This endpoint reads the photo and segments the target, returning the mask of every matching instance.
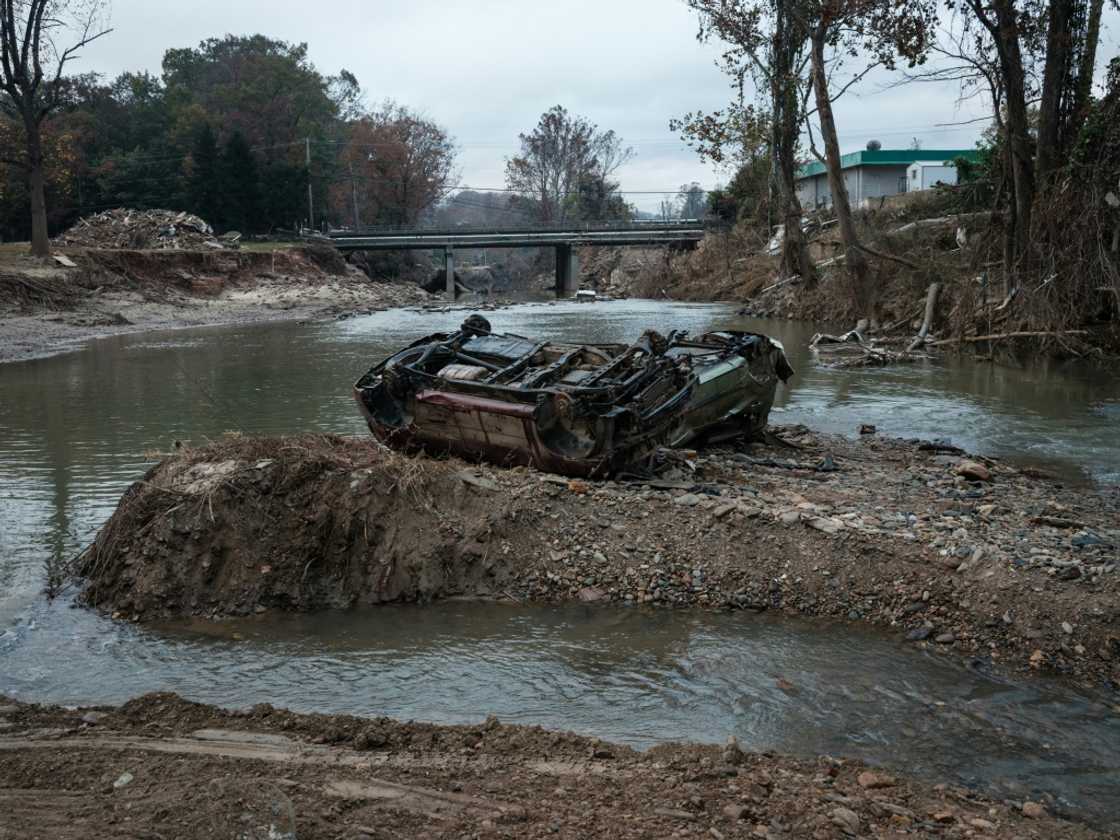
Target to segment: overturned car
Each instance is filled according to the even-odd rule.
[[[473,314],[456,333],[428,335],[375,366],[356,383],[353,393],[373,435],[392,448],[485,459],[497,464],[526,465],[567,475],[602,477],[639,465],[660,446],[681,446],[703,439],[758,435],[765,427],[778,381],[787,381],[793,372],[779,343],[763,335],[732,331],[707,333],[694,339],[677,330],[666,336],[647,330],[634,344],[566,344],[492,332],[486,319]]]

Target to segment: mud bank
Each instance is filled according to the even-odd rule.
[[[385,453],[370,441],[336,438],[232,439],[163,460],[130,489],[81,562],[87,604],[137,622],[185,615],[218,616],[469,596],[552,602],[571,600],[721,609],[783,610],[809,616],[834,616],[889,627],[911,641],[1015,670],[1062,673],[1096,686],[1120,687],[1119,491],[1063,486],[988,459],[977,462],[938,446],[866,435],[855,441],[792,427],[778,430],[786,444],[745,450],[713,449],[676,462],[656,480],[585,483],[520,469],[508,470]]]
[[[196,704],[166,693],[141,697],[117,708],[67,709],[0,701],[0,802],[7,818],[0,831],[4,838],[132,836],[202,836],[234,826],[246,837],[354,838],[459,837],[811,837],[892,836],[1026,838],[1088,838],[1105,836],[1087,827],[1058,819],[1039,802],[994,802],[963,789],[889,776],[856,763],[824,757],[814,760],[745,753],[736,746],[667,745],[644,753],[571,734],[503,724],[493,717],[473,726],[450,727],[343,716],[301,715],[261,705],[239,713]]]
[[[411,283],[376,283],[331,250],[318,248],[292,248],[265,252],[224,250],[210,252],[69,250],[64,253],[74,264],[73,269],[10,254],[0,255],[0,362],[28,359],[65,352],[90,339],[149,330],[281,320],[329,318],[346,314],[424,303],[432,298]]]
[[[869,276],[857,283],[844,268],[844,251],[836,226],[826,220],[814,219],[809,234],[809,249],[820,276],[813,285],[783,274],[778,257],[769,254],[768,233],[742,225],[727,233],[709,233],[697,248],[622,277],[626,282],[614,292],[616,296],[653,297],[689,301],[729,301],[743,304],[742,314],[763,318],[782,318],[830,325],[843,331],[859,325],[862,334],[911,343],[922,326],[931,285],[938,285],[927,351],[1032,356],[1111,358],[1120,354],[1120,291],[1103,280],[1069,312],[1039,296],[1016,288],[1016,281],[986,270],[994,257],[987,248],[1000,237],[987,230],[987,213],[958,213],[946,207],[920,206],[861,212],[856,217],[860,240],[891,259],[872,258]],[[964,237],[968,244],[962,248],[957,237]]]

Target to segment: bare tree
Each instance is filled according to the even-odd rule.
[[[1004,98],[1004,129],[1013,197],[1007,233],[1009,268],[1012,259],[1025,256],[1029,239],[1035,180],[1034,159],[1035,146],[1031,140],[1027,106],[1028,98],[1028,75],[1022,40],[1024,34],[1020,26],[1021,12],[1016,5],[1016,0],[964,0],[964,4],[990,38],[996,52]]]
[[[558,104],[543,114],[532,132],[519,135],[521,146],[520,154],[507,160],[506,175],[507,186],[534,203],[539,219],[544,222],[563,222],[579,209],[579,192],[590,182],[596,182],[604,188],[600,191],[609,196],[617,187],[608,183],[611,176],[634,155],[632,148],[626,147],[614,131],[600,131],[596,125],[582,117],[572,115]]]
[[[845,250],[845,266],[860,290],[864,290],[868,276],[867,254],[886,256],[867,247],[857,235],[842,166],[838,135],[832,103],[875,67],[894,68],[897,58],[901,57],[912,65],[922,61],[929,48],[937,15],[936,0],[806,0],[797,6],[797,13],[806,15],[802,24],[809,33],[811,74],[817,119],[825,150],[824,157],[837,224]],[[864,67],[835,91],[831,76],[846,57],[865,60]]]
[[[42,134],[43,123],[60,105],[63,86],[63,74],[67,64],[76,58],[79,50],[110,31],[102,26],[104,0],[0,0],[0,110],[19,124],[24,136],[23,156],[5,157],[5,161],[24,169],[27,174],[30,197],[32,224],[31,250],[34,256],[47,257],[50,251],[46,212],[44,156]],[[73,40],[69,47],[61,44],[62,40]]]
[[[700,219],[706,214],[708,200],[707,194],[698,182],[691,182],[680,187],[677,205],[677,217],[683,219]]]
[[[353,214],[355,226],[361,221],[399,225],[413,225],[424,212],[435,205],[457,182],[455,166],[457,151],[455,143],[446,130],[426,117],[392,101],[386,101],[375,111],[352,122],[348,129],[348,140],[341,155],[347,174],[331,191],[335,207],[348,207]]]
[[[726,146],[741,149],[740,164],[753,155],[761,142],[767,145],[771,163],[771,178],[785,232],[782,255],[783,272],[800,275],[809,287],[815,282],[816,274],[801,227],[802,209],[795,187],[799,139],[804,113],[803,95],[807,61],[807,33],[799,16],[790,13],[799,0],[685,0],[700,15],[699,41],[718,39],[728,45],[717,63],[731,81],[737,97],[725,111],[709,114],[691,114],[670,124],[672,128],[681,130],[703,156],[722,164]],[[745,102],[744,90],[748,79],[753,79],[766,94],[766,112],[760,113]]]

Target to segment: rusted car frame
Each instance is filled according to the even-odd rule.
[[[763,336],[746,333],[712,333],[692,341],[682,332],[665,337],[648,330],[633,344],[565,344],[491,332],[486,320],[472,315],[457,332],[428,335],[375,366],[356,383],[353,393],[372,433],[392,448],[483,459],[497,464],[530,465],[543,470],[577,476],[605,476],[640,462],[661,445],[689,443],[720,427],[748,434],[765,424],[777,382],[789,367],[779,346]]]

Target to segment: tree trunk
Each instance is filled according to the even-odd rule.
[[[803,209],[796,192],[796,149],[800,133],[796,94],[786,90],[788,82],[775,81],[772,85],[774,112],[772,123],[771,150],[773,177],[777,190],[779,216],[783,223],[782,272],[787,277],[795,274],[801,276],[808,288],[816,284],[816,272],[801,225]]]
[[[1071,109],[1072,119],[1068,135],[1072,144],[1086,116],[1090,103],[1097,51],[1099,43],[1101,18],[1104,0],[1090,0],[1090,5],[1084,44],[1074,86],[1074,98]]]
[[[771,147],[772,177],[777,189],[779,217],[783,226],[782,261],[783,278],[799,275],[808,289],[816,285],[817,275],[801,225],[803,212],[796,186],[797,152],[801,129],[801,108],[795,67],[804,45],[804,32],[780,1],[773,4],[775,16],[775,33],[773,38],[770,77],[771,113]]]
[[[824,55],[827,29],[823,24],[813,30],[811,41],[811,59],[813,83],[818,118],[825,150],[827,174],[839,231],[845,248],[845,264],[854,281],[861,296],[867,294],[868,265],[856,232],[848,193],[841,168],[841,157],[835,120],[831,106]],[[870,301],[864,300],[860,303],[870,309]]]
[[[1050,0],[1046,53],[1041,96],[1038,115],[1038,133],[1036,163],[1036,178],[1039,189],[1045,190],[1050,174],[1060,165],[1063,112],[1062,99],[1069,73],[1072,45],[1071,25],[1074,0]]]
[[[997,14],[995,40],[1005,84],[1007,140],[1010,158],[1015,209],[1012,250],[1017,263],[1027,257],[1031,226],[1031,212],[1034,195],[1033,145],[1030,138],[1026,99],[1026,82],[1019,38],[1017,15],[1013,0],[992,0],[992,6]]]
[[[32,228],[31,245],[31,252],[33,256],[44,258],[49,256],[51,251],[48,233],[45,194],[45,177],[40,128],[35,119],[25,119],[25,128],[27,137],[28,177]]]

